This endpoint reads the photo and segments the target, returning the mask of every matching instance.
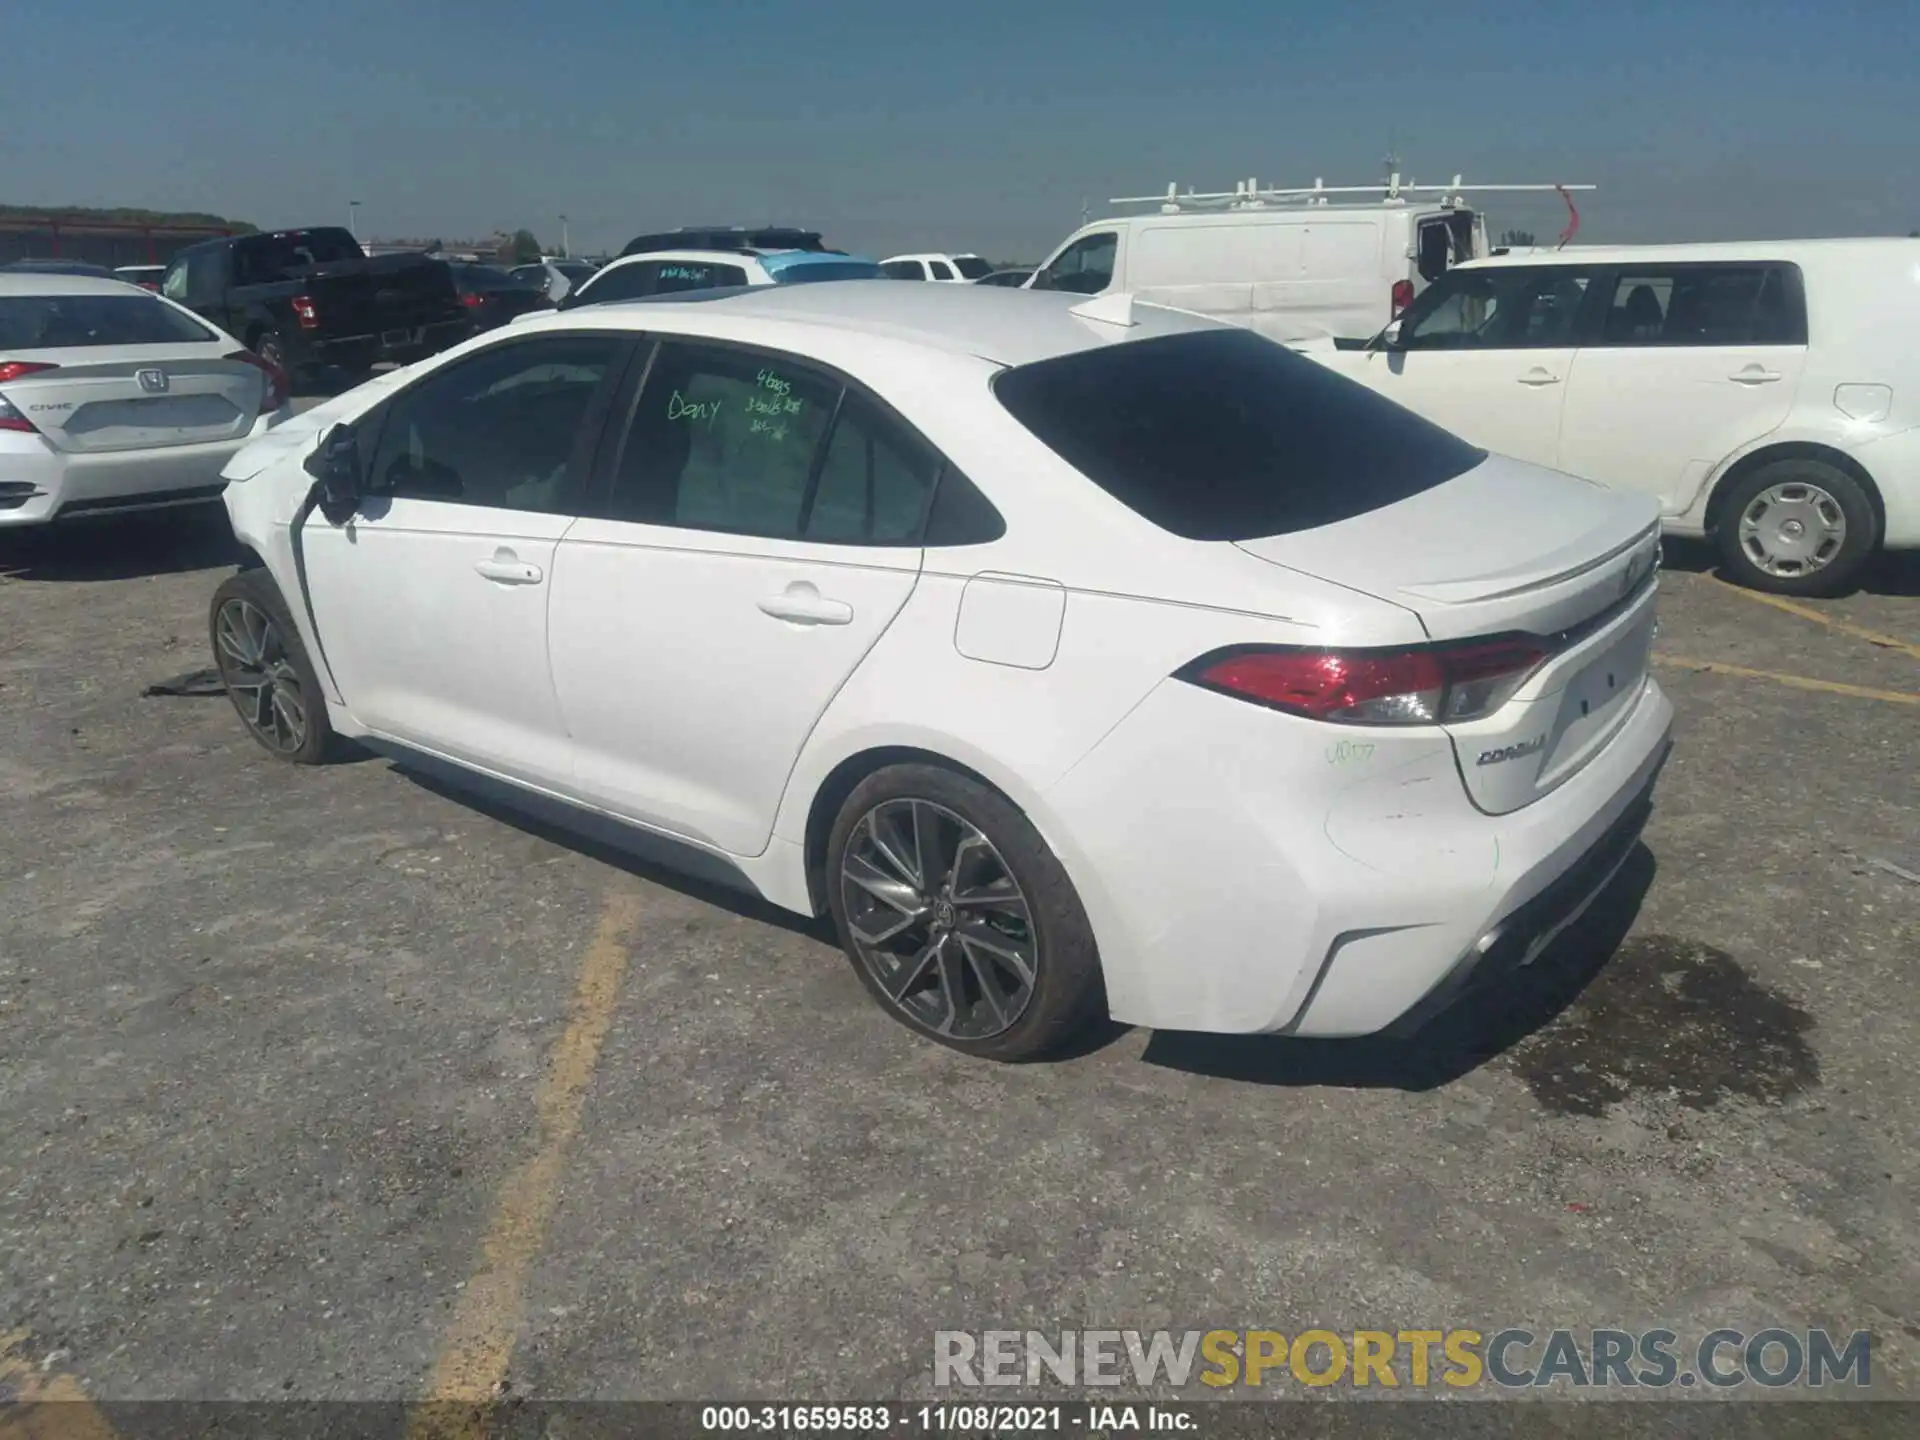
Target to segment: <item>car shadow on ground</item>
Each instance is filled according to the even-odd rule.
[[[1873,559],[1856,585],[1842,594],[1861,593],[1889,597],[1920,597],[1920,552],[1883,552]],[[1702,540],[1668,536],[1663,540],[1663,564],[1665,568],[1690,573],[1711,575],[1723,580],[1718,552],[1710,543]]]
[[[100,582],[219,568],[237,564],[240,552],[223,505],[209,504],[65,522],[14,531],[0,530],[0,577],[16,580],[66,582]]]
[[[1578,922],[1551,944],[1531,966],[1489,987],[1467,993],[1410,1037],[1321,1040],[1266,1036],[1226,1036],[1164,1031],[1154,1033],[1142,1057],[1143,1062],[1193,1074],[1271,1086],[1377,1088],[1423,1091],[1438,1088],[1466,1075],[1556,1020],[1596,978],[1624,942],[1654,877],[1656,864],[1644,843],[1637,845],[1611,883]]]
[[[428,792],[536,838],[590,858],[640,879],[668,888],[741,917],[777,926],[839,948],[831,920],[825,917],[810,919],[769,903],[756,894],[688,872],[645,854],[648,837],[613,822],[598,826],[587,814],[563,823],[529,807],[526,802],[494,794],[467,780],[452,780],[403,759],[388,757],[395,773]]]

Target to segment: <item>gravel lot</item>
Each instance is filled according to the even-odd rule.
[[[1920,1396],[1920,622],[1920,569],[1891,565],[1860,595],[1783,610],[1718,584],[1697,555],[1673,555],[1659,648],[1682,728],[1646,844],[1598,911],[1507,1004],[1479,1004],[1412,1045],[1239,1041],[1122,1031],[1050,1066],[992,1068],[919,1041],[880,1015],[822,932],[481,810],[371,759],[303,772],[267,758],[220,698],[142,698],[143,685],[208,663],[204,611],[230,544],[218,514],[0,539],[0,1242],[0,1337],[30,1362],[12,1381],[106,1398],[408,1398],[498,1382],[541,1398],[928,1395],[934,1330],[949,1328],[1356,1328],[1824,1325],[1875,1332],[1874,1392]]]

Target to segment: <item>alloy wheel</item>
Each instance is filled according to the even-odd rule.
[[[1000,852],[978,828],[945,806],[910,798],[883,801],[858,821],[845,846],[839,877],[848,929],[859,960],[884,995],[907,1016],[940,1036],[968,1040],[988,1039],[1011,1029],[1031,1003],[1041,959],[1029,902]]]
[[[216,657],[222,679],[239,713],[260,740],[276,752],[291,753],[301,749],[308,735],[307,701],[275,620],[262,609],[244,598],[230,598],[221,606],[216,622]]]
[[[1839,501],[1822,487],[1801,480],[1774,484],[1753,497],[1738,519],[1738,540],[1744,554],[1755,567],[1767,575],[1782,578],[1807,576],[1824,568],[1841,552],[1847,537],[1847,520]]]

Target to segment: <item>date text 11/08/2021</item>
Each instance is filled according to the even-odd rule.
[[[1091,1439],[1124,1432],[1197,1433],[1200,1424],[1193,1408],[1139,1404],[998,1405],[983,1402],[933,1405],[723,1405],[702,1407],[701,1430],[706,1433],[787,1434],[799,1433],[972,1435],[976,1434],[1071,1433]]]

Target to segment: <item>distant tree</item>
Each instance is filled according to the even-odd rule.
[[[523,228],[515,230],[510,241],[508,258],[518,264],[532,263],[539,260],[543,252],[539,240],[528,230]]]
[[[1499,245],[1518,248],[1527,248],[1532,247],[1537,243],[1532,231],[1513,229],[1508,229],[1500,236]]]
[[[64,223],[77,225],[87,221],[125,225],[182,226],[229,229],[237,233],[254,233],[257,227],[250,223],[202,212],[168,212],[126,207],[26,206],[0,204],[0,220],[19,220],[51,216]]]

